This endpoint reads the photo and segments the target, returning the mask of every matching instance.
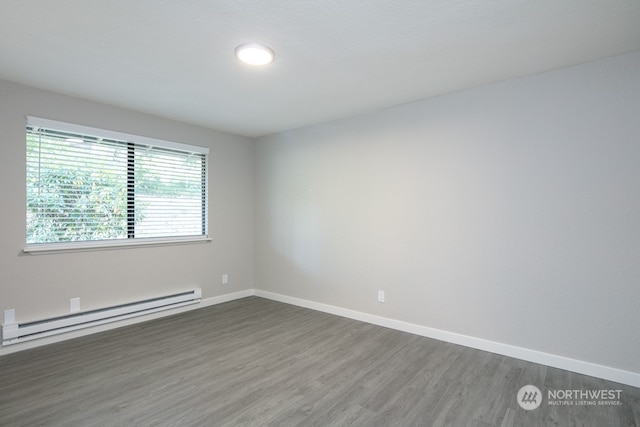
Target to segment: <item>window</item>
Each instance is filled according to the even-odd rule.
[[[26,129],[27,161],[27,224],[26,251],[51,250],[82,247],[157,243],[196,240],[207,240],[207,181],[206,177],[208,149],[31,117],[28,117]]]

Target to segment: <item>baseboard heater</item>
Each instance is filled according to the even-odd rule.
[[[12,312],[11,318],[7,319],[7,314],[5,310],[5,321],[2,326],[2,345],[4,346],[94,326],[175,308],[200,302],[202,294],[201,289],[197,288],[192,290],[175,294],[104,308],[74,313],[67,315],[35,321],[20,323],[16,323],[13,317],[16,315]]]

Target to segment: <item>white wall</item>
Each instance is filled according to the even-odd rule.
[[[253,288],[253,142],[249,139],[40,90],[0,80],[0,193],[2,204],[0,211],[0,310],[15,308],[18,322],[69,313],[69,298],[80,297],[82,310],[107,306],[198,287],[203,288],[203,299]],[[183,143],[210,147],[209,180],[209,228],[213,243],[41,255],[25,255],[21,253],[25,243],[25,118],[28,114],[40,117]],[[230,283],[222,286],[220,277],[224,272],[229,275]]]
[[[256,141],[255,274],[258,289],[588,362],[640,374],[640,52],[593,63],[501,83],[392,108],[352,118],[260,138]],[[383,305],[375,301],[378,288],[386,291],[387,301]]]

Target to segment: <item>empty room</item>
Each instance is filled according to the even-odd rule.
[[[636,0],[413,0],[399,1],[185,0],[0,0],[0,250],[0,426],[640,426],[640,3]]]

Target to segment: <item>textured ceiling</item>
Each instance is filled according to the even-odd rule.
[[[640,49],[640,0],[632,0],[183,0],[0,0],[0,78],[251,137],[355,115],[381,108],[494,82],[576,64]],[[262,42],[276,50],[276,60],[272,65],[257,69],[241,64],[233,56],[234,47],[243,42]]]

